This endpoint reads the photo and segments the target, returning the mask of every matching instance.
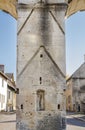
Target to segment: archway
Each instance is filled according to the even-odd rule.
[[[85,35],[84,37],[85,31],[84,25],[85,23],[85,13],[84,11],[82,12],[78,12],[67,19],[66,19],[65,23],[66,29],[66,62],[67,74],[70,75],[84,62],[85,62],[84,59],[85,61],[84,57],[85,53]]]
[[[17,34],[17,21],[9,14],[3,11],[0,11],[0,64],[4,64],[5,66],[5,73],[13,72],[15,77],[16,77],[16,50]]]

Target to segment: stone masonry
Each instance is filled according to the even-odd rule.
[[[64,93],[66,84],[65,81],[65,71],[66,73],[65,66],[65,37],[64,20],[67,4],[64,0],[18,0],[18,34],[17,55],[17,88],[18,92],[17,97],[17,130],[65,130],[66,128],[65,111],[65,97]]]
[[[85,113],[85,61],[71,76],[67,79],[67,83],[66,98],[66,102],[67,100],[66,106],[67,110],[72,111],[80,112],[80,111]]]

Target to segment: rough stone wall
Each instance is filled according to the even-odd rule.
[[[73,98],[72,87],[72,79],[71,79],[67,82],[65,94],[66,96],[66,110],[69,111],[73,111],[73,101],[72,103]]]
[[[68,82],[67,80],[67,84],[66,97],[66,109],[70,111],[78,111],[78,106],[80,106],[80,111],[83,112],[85,111],[84,107],[85,109],[85,79],[77,78],[71,78]],[[69,102],[69,95],[71,97]],[[84,87],[83,91],[82,88],[82,87]],[[77,76],[79,77],[78,74]]]
[[[83,112],[84,111],[85,113],[85,108],[84,110],[85,104],[85,79],[80,79],[82,78],[78,79],[73,79],[73,86],[72,84],[73,88],[73,104],[75,104],[76,110],[77,112],[78,110],[78,106],[80,106],[80,111]],[[81,89],[84,85],[84,89],[82,92],[82,89]]]
[[[58,2],[57,0],[58,4],[51,4],[51,5],[37,1],[29,1],[25,0],[26,4],[19,4],[25,2],[20,0],[18,6],[18,34],[17,55],[17,88],[19,89],[19,93],[17,96],[17,130],[57,130],[55,129],[61,130],[65,130],[66,126],[65,113],[65,97],[64,93],[65,87],[65,42],[64,18],[65,14],[66,6],[65,2],[62,0],[59,5],[59,0]],[[43,92],[43,99],[42,96],[38,95],[38,91]],[[43,106],[43,110],[37,108],[40,107]],[[36,4],[35,5],[36,2],[40,2]]]
[[[70,110],[73,111],[80,111],[78,109],[80,105],[80,110],[81,112],[85,112],[85,63],[83,63],[72,75],[67,81],[67,90],[66,94],[67,100],[67,111],[69,109],[68,96],[71,96],[70,106]]]

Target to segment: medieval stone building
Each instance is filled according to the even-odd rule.
[[[67,4],[65,0],[18,0],[18,34],[17,55],[17,86],[18,90],[17,101],[17,130],[65,130],[66,126],[65,117],[65,97],[64,93],[66,84],[65,83],[65,76],[66,72],[65,63],[65,35],[64,20]]]
[[[85,113],[85,62],[71,75],[73,76],[71,76],[67,79],[67,83],[66,96],[66,109],[69,111],[73,111],[80,112],[80,111]]]

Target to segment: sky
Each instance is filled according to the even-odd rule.
[[[16,76],[16,48],[17,34],[16,35],[17,29],[17,22],[13,17],[6,13],[2,11],[0,11],[0,64],[4,64],[5,66],[5,73],[14,73],[15,78]]]
[[[65,20],[66,36],[66,65],[67,75],[72,75],[76,70],[77,69],[79,68],[81,64],[83,64],[85,60],[84,61],[85,57],[84,59],[85,53],[85,11],[81,11],[83,12],[78,12],[67,19]]]
[[[84,12],[79,12],[73,15],[67,19],[65,21],[66,37],[65,35],[66,41],[66,71],[67,75],[71,75],[74,71],[76,71],[81,64],[84,63],[85,47],[85,12],[83,11]],[[0,11],[0,64],[4,64],[5,66],[5,73],[12,73],[13,71],[16,81],[16,53],[17,35],[17,22],[13,17],[6,13],[2,11]]]

